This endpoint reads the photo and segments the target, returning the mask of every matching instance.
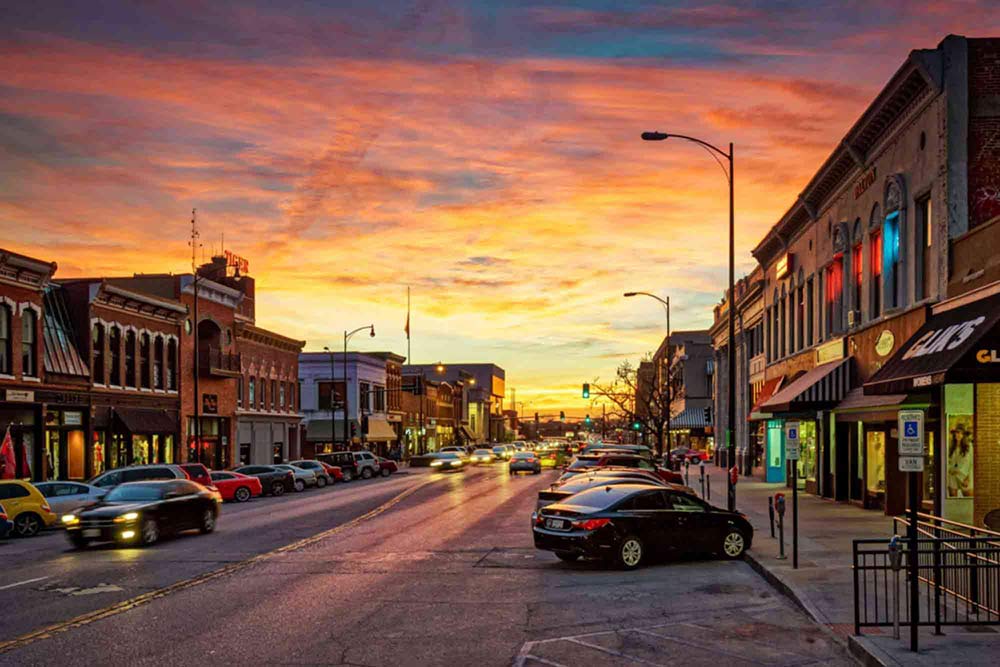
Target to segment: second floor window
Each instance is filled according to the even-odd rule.
[[[900,240],[899,219],[900,215],[898,211],[894,211],[887,216],[883,225],[882,237],[883,249],[883,272],[885,276],[885,308],[893,308],[902,304],[899,292],[902,281],[900,274]]]
[[[148,334],[144,333],[140,335],[139,352],[140,387],[148,389],[150,386],[150,338]]]
[[[120,366],[121,360],[121,329],[117,326],[112,326],[108,337],[109,345],[109,359],[110,363],[109,376],[109,383],[114,386],[121,386],[121,370]]]
[[[238,407],[242,407],[244,403],[243,390],[244,392],[244,380],[242,376],[237,378],[237,390],[236,394],[237,404]]]
[[[271,380],[270,385],[270,408],[272,411],[276,409],[276,404],[277,384],[275,380]]]
[[[0,303],[0,374],[13,375],[12,350],[12,309],[5,304]]]
[[[98,323],[94,323],[92,330],[91,346],[92,352],[91,362],[93,381],[96,384],[105,384],[105,376],[104,351],[105,345],[104,326]]]
[[[286,393],[285,389],[286,385],[285,382],[281,382],[279,385],[279,408],[283,411],[285,407]]]
[[[171,338],[167,345],[167,356],[166,360],[167,372],[167,389],[173,391],[177,390],[177,343],[175,339]]]
[[[32,310],[25,310],[22,314],[22,374],[25,376],[34,377],[38,377],[37,356],[37,336],[36,332],[37,324],[37,314]]]
[[[862,307],[863,297],[863,246],[860,242],[853,246],[852,253],[853,290],[853,298],[850,307],[855,310],[860,311]]]
[[[128,330],[125,336],[125,349],[124,353],[125,359],[125,371],[124,386],[132,388],[136,386],[135,370],[136,370],[135,360],[136,350],[136,336],[134,331]]]
[[[925,197],[916,203],[915,247],[916,253],[915,263],[916,273],[915,296],[918,301],[933,295],[932,281],[933,277],[932,225],[931,201],[929,197]]]
[[[843,289],[843,257],[839,256],[826,268],[826,279],[825,312],[828,333],[833,334],[841,330],[840,314],[841,308],[841,297]]]
[[[882,235],[879,230],[871,235],[870,242],[871,274],[870,287],[870,296],[871,302],[870,307],[872,319],[880,317],[882,313],[882,292],[883,288],[882,271],[883,254],[882,247]]]
[[[248,383],[248,409],[255,409],[255,378],[250,377]]]
[[[381,387],[376,387],[374,395],[374,412],[385,412],[385,389]]]
[[[164,349],[163,338],[158,335],[155,339],[153,354],[153,386],[157,389],[164,389],[163,365],[164,357]]]

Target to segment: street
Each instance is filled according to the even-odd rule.
[[[211,663],[413,665],[778,664],[850,664],[847,654],[744,563],[707,560],[655,564],[634,572],[613,571],[591,562],[567,564],[534,549],[528,520],[539,488],[549,483],[556,473],[510,477],[499,464],[448,475],[418,469],[396,476],[240,505],[226,505],[215,534],[182,536],[147,549],[100,549],[73,553],[59,534],[0,543],[0,555],[5,565],[0,590],[8,613],[0,621],[0,664],[23,665],[172,664]],[[28,634],[55,625],[40,636]]]

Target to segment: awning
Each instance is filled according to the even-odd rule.
[[[177,414],[166,410],[134,408],[115,408],[114,414],[124,428],[134,435],[173,434],[178,431]]]
[[[331,419],[315,419],[307,422],[306,431],[306,440],[314,442],[330,442],[331,438]],[[344,440],[344,420],[336,420],[334,440]],[[358,420],[350,420],[356,424]]]
[[[705,420],[705,412],[704,408],[688,408],[671,418],[670,423],[671,430],[678,429],[701,429],[709,427],[713,425]]]
[[[370,441],[392,441],[396,440],[397,436],[395,432],[387,420],[379,417],[368,417],[368,431],[365,438]]]
[[[770,418],[772,414],[761,411],[761,405],[772,397],[780,388],[784,380],[784,376],[780,376],[764,382],[757,399],[755,403],[747,417],[748,421],[762,420]]]
[[[922,389],[947,382],[1000,382],[1000,345],[996,343],[997,325],[1000,320],[1000,295],[993,295],[978,301],[936,312],[897,352],[891,359],[864,384],[865,394],[899,394]]]
[[[850,389],[853,359],[849,357],[817,366],[804,374],[780,390],[760,406],[761,412],[776,413],[784,413],[827,408],[839,403],[846,395]]]

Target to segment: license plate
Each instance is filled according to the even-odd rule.
[[[565,527],[566,522],[561,519],[553,519],[549,518],[551,519],[546,519],[545,526],[550,529],[563,530]]]
[[[101,532],[100,529],[85,529],[81,532],[83,537],[99,537]]]

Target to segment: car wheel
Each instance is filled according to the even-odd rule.
[[[389,477],[392,471],[387,468],[382,468],[380,473],[382,477]]]
[[[252,493],[248,487],[244,487],[240,486],[242,487],[237,488],[234,494],[235,501],[241,503],[249,501],[252,497]]]
[[[294,488],[296,492],[303,492],[305,489],[305,485],[304,481],[300,480],[295,480],[294,484]]]
[[[322,476],[317,478],[317,487],[319,488],[323,488],[327,485],[327,481],[325,477]]]
[[[363,479],[369,479],[374,476],[373,475],[371,468],[365,467],[361,474]]]
[[[85,539],[78,535],[73,535],[75,536],[70,537],[70,541],[74,549],[84,549],[89,545],[89,541]]]
[[[148,546],[153,544],[158,541],[160,535],[158,525],[155,519],[147,518],[142,525],[140,536],[141,544],[144,546]]]
[[[201,534],[207,534],[213,532],[216,524],[216,515],[211,509],[207,509],[203,512],[200,530]]]
[[[14,522],[14,527],[16,534],[20,537],[31,537],[36,535],[40,532],[42,524],[40,517],[31,512],[25,512],[17,516]]]
[[[644,547],[642,541],[633,534],[624,538],[619,545],[617,552],[617,556],[618,564],[625,569],[630,570],[635,569],[640,566],[644,555]]]
[[[572,553],[568,552],[555,552],[555,555],[561,560],[565,562],[576,562],[579,558],[579,554]]]
[[[729,559],[738,559],[744,554],[746,546],[746,541],[743,535],[739,530],[732,528],[726,534],[722,546],[722,554]]]
[[[343,480],[344,482],[348,482],[352,481],[353,477],[352,472],[349,470],[345,470],[342,472],[343,476]]]
[[[283,495],[285,491],[285,487],[283,482],[274,482],[271,488],[271,492],[273,496],[279,496]]]

